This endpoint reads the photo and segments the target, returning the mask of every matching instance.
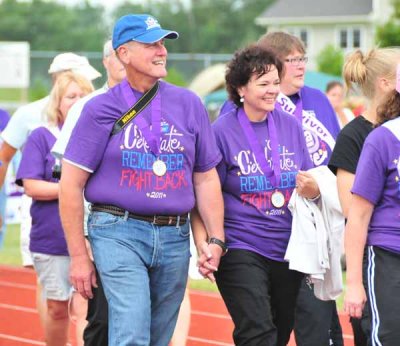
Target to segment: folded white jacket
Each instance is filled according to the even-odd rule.
[[[309,170],[319,186],[321,197],[317,203],[302,197],[294,190],[288,205],[293,217],[291,235],[285,256],[285,260],[289,262],[290,269],[309,274],[314,285],[314,295],[321,300],[335,300],[341,293],[343,288],[341,264],[340,262],[343,246],[344,220],[339,201],[336,182],[336,177],[325,165]]]

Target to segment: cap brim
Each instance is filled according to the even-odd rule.
[[[71,69],[74,73],[80,74],[84,76],[87,79],[91,81],[101,77],[101,73],[99,72],[94,68],[90,65],[80,67]]]
[[[153,43],[165,38],[168,39],[176,39],[180,36],[179,35],[176,31],[168,31],[170,30],[158,29],[160,30],[155,30],[147,32],[132,39],[132,41],[135,41],[143,43],[149,43],[147,44]]]

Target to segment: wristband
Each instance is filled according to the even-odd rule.
[[[221,240],[217,238],[213,237],[212,237],[208,240],[208,244],[215,244],[221,247],[224,255],[225,253],[229,250],[228,249],[225,243]]]

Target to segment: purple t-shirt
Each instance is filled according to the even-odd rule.
[[[7,125],[10,119],[10,114],[6,111],[2,109],[0,109],[0,131],[3,131]]]
[[[378,246],[393,252],[400,253],[400,140],[396,138],[390,130],[383,125],[372,131],[365,141],[357,167],[354,184],[351,191],[356,194],[366,199],[374,205],[374,209],[369,226],[367,242],[368,245]],[[400,126],[400,118],[395,120]]]
[[[233,109],[232,111],[221,116],[214,122],[213,128],[223,159],[218,166],[218,171],[221,181],[225,205],[225,218],[224,223],[226,238],[229,248],[247,249],[274,260],[283,261],[291,230],[292,216],[287,206],[295,185],[295,180],[298,170],[306,170],[312,168],[312,163],[308,154],[302,130],[296,119],[292,116],[278,110],[272,111],[277,132],[279,148],[281,175],[278,188],[273,187],[269,179],[261,171],[245,134],[238,120],[237,110]],[[264,148],[268,164],[271,165],[271,153],[267,121],[251,123],[259,142]],[[271,197],[277,189],[284,195],[284,205],[276,208],[271,201]]]
[[[53,255],[68,255],[67,246],[59,215],[59,208],[58,199],[54,200],[48,201],[33,200],[31,208],[32,226],[30,233],[30,251]],[[30,134],[23,149],[21,162],[17,174],[17,183],[21,184],[21,179],[27,179],[42,180],[50,182],[58,182],[58,179],[52,178],[52,169],[55,163],[55,158],[51,155],[50,151],[56,140],[55,136],[45,127],[39,127]]]
[[[289,97],[295,105],[301,96],[303,110],[312,116],[307,119],[303,118],[303,127],[304,135],[311,159],[315,167],[328,164],[331,155],[333,150],[334,142],[326,142],[314,132],[322,133],[326,130],[332,137],[335,141],[337,136],[340,131],[340,127],[335,113],[328,99],[320,90],[305,86],[301,89],[299,94],[294,94]],[[228,100],[222,105],[220,112],[220,116],[236,108],[236,106],[233,102]],[[278,104],[275,108],[282,109]],[[310,131],[308,128],[315,129],[315,131]],[[282,108],[285,112],[285,107]],[[324,128],[319,125],[322,124]]]
[[[211,128],[207,113],[200,99],[191,92],[183,88],[177,87],[165,82],[160,82],[161,108],[161,153],[159,158],[166,163],[167,171],[164,176],[158,177],[151,171],[155,158],[134,118],[122,131],[110,137],[111,130],[116,120],[132,106],[127,104],[123,96],[122,84],[117,85],[106,93],[95,97],[87,103],[73,132],[65,153],[64,159],[92,172],[85,188],[85,198],[92,203],[111,204],[137,214],[148,215],[158,214],[173,215],[189,212],[194,206],[193,172],[205,172],[215,167],[221,159]],[[151,104],[138,115],[150,125],[151,119]],[[134,91],[136,100],[143,95]]]

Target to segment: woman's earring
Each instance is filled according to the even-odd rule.
[[[244,97],[242,95],[240,98],[240,102],[243,103],[244,101]]]

